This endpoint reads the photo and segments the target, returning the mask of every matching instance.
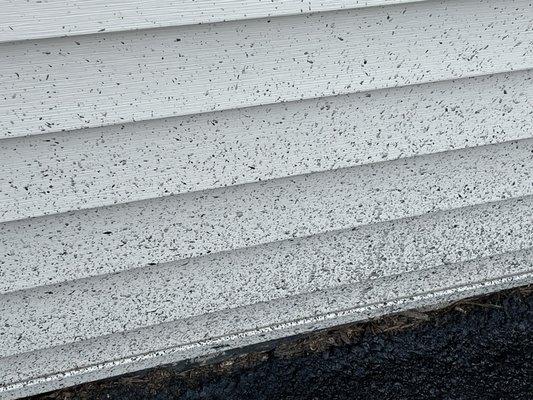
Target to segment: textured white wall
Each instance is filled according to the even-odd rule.
[[[373,1],[269,1],[107,2],[52,0],[41,2],[4,1],[0,28],[0,398],[13,398],[245,345],[413,307],[425,306],[533,281],[533,6],[527,0]]]
[[[0,41],[8,41],[80,35],[102,32],[109,32],[204,23],[280,16],[325,11],[414,2],[427,0],[249,0],[123,0],[111,2],[107,0],[31,0],[22,2],[17,0],[1,0],[2,12],[0,16]]]

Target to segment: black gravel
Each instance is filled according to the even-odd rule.
[[[164,367],[127,376],[79,386],[32,399],[159,399],[254,399],[363,399],[367,400],[404,399],[533,399],[533,297],[530,287],[457,303],[439,311],[408,313],[276,343],[267,350],[234,357],[221,363],[207,366],[199,366],[183,371],[183,367]]]

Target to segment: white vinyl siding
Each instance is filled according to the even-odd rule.
[[[6,0],[0,20],[0,322],[0,397],[9,399],[172,362],[216,354],[220,351],[416,307],[422,307],[533,282],[533,7],[528,0],[370,1],[138,1],[60,0],[18,2]]]

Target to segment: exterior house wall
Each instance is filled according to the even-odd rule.
[[[0,398],[14,398],[295,334],[415,307],[421,307],[533,282],[533,8],[529,0],[369,1],[126,1],[108,4],[104,0],[24,2],[4,1],[0,24]]]

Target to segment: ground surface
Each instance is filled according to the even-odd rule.
[[[426,312],[411,312],[370,322],[347,326],[269,345],[268,349],[234,357],[215,364],[191,367],[166,367],[76,387],[31,398],[35,399],[159,399],[254,399],[380,399],[533,399],[533,296],[531,286],[456,303],[441,310]]]

